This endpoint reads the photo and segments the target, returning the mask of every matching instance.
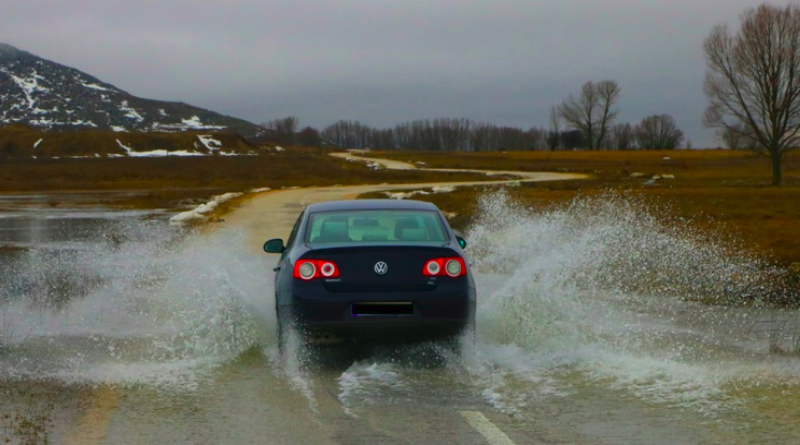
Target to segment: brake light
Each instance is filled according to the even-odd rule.
[[[444,259],[440,258],[439,259],[435,259],[428,261],[425,265],[423,269],[423,275],[428,276],[435,276],[439,275],[442,269],[442,266]]]
[[[316,264],[315,260],[300,260],[295,263],[293,276],[296,278],[302,279],[307,281],[317,277],[318,276]]]
[[[338,277],[339,275],[339,271],[337,267],[333,262],[327,261],[318,261],[319,267],[320,272],[323,277],[327,278]]]
[[[454,257],[450,258],[438,258],[427,261],[423,268],[423,276],[441,276],[446,275],[454,278],[466,275],[466,265],[463,259],[458,257]]]
[[[317,278],[323,277],[326,278],[334,278],[339,276],[339,270],[335,263],[325,260],[320,260],[304,259],[296,261],[294,268],[293,277],[307,281]]]

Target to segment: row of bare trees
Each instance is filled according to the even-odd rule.
[[[683,134],[670,115],[655,115],[643,119],[638,125],[618,124],[605,127],[602,138],[590,139],[585,132],[571,127],[562,130],[561,119],[554,120],[549,128],[532,127],[527,130],[511,127],[503,127],[467,119],[447,119],[419,120],[398,125],[390,129],[375,129],[356,121],[340,121],[325,128],[320,134],[321,139],[331,145],[350,148],[403,149],[434,151],[547,151],[589,149],[616,150],[651,149],[673,149],[682,146]]]
[[[595,137],[589,142],[587,133],[579,130],[564,132],[557,131],[559,124],[555,121],[551,122],[550,141],[552,150],[573,149],[612,150],[665,150],[679,148],[685,146],[690,147],[690,142],[683,143],[685,134],[678,127],[673,117],[667,114],[648,116],[635,126],[628,123],[619,123],[605,126],[602,139]]]
[[[535,128],[527,130],[510,127],[501,127],[486,123],[462,119],[441,118],[439,119],[418,120],[401,124],[389,129],[375,129],[355,121],[340,121],[323,129],[320,134],[321,138],[329,144],[342,147],[355,148],[396,149],[408,149],[432,151],[490,151],[513,150],[543,150],[547,148],[547,130]]]
[[[645,118],[637,125],[613,123],[619,113],[615,107],[620,95],[620,89],[616,82],[606,81],[584,83],[579,96],[571,96],[560,105],[551,109],[550,128],[531,127],[527,130],[464,119],[443,118],[411,121],[391,128],[377,129],[352,120],[343,120],[328,126],[319,132],[309,126],[298,132],[298,119],[292,116],[274,120],[262,125],[276,142],[287,144],[317,145],[321,143],[350,148],[403,149],[434,151],[543,151],[588,149],[593,150],[670,149],[679,148],[684,135],[670,115],[656,115]]]
[[[298,131],[297,117],[290,117],[273,120],[263,125],[274,142],[287,145],[316,146],[325,144],[349,148],[402,149],[433,151],[545,151],[591,149],[616,150],[649,149],[672,149],[680,146],[683,136],[670,115],[658,115],[645,118],[639,125],[615,124],[606,128],[602,138],[589,139],[585,132],[574,128],[562,130],[560,118],[553,121],[549,129],[534,127],[527,130],[462,119],[448,119],[418,120],[398,125],[390,129],[376,129],[355,121],[342,120],[325,128],[320,132],[308,126]]]

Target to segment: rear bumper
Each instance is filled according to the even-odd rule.
[[[391,294],[386,293],[337,295],[333,298],[319,299],[305,299],[295,294],[291,304],[279,306],[279,315],[283,322],[291,322],[307,337],[331,337],[339,339],[384,340],[415,340],[443,338],[460,334],[475,318],[475,300],[474,293],[466,292],[461,294],[435,297],[427,293]],[[360,315],[354,312],[354,303],[367,303],[384,302],[409,302],[412,306],[411,314],[395,315]]]

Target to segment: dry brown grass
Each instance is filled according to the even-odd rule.
[[[744,241],[747,248],[784,266],[800,259],[800,154],[786,158],[784,187],[772,187],[768,160],[751,152],[718,150],[654,152],[548,152],[458,153],[393,151],[372,153],[376,156],[408,161],[422,161],[433,167],[543,171],[562,171],[588,173],[593,177],[587,180],[529,184],[509,190],[513,198],[536,208],[564,205],[580,195],[593,195],[615,190],[641,196],[670,210],[670,217],[685,218],[700,228],[724,233]],[[350,163],[327,156],[330,150],[291,148],[285,151],[247,157],[46,159],[0,160],[0,192],[40,192],[74,190],[144,190],[145,194],[106,204],[148,208],[172,207],[186,199],[203,199],[218,193],[262,187],[278,188],[296,186],[467,180],[486,177],[467,174],[449,174],[408,171],[372,170],[359,163]],[[475,196],[479,187],[462,189],[453,193],[422,196],[446,210],[457,214],[452,223],[461,229],[468,225],[475,210]],[[674,179],[651,180],[652,175],[674,175]]]
[[[272,188],[377,183],[417,182],[432,181],[443,176],[428,172],[380,170],[367,169],[363,163],[348,162],[329,156],[330,150],[317,149],[288,148],[281,152],[270,152],[256,156],[223,157],[219,156],[194,157],[15,159],[0,160],[0,192],[108,191],[136,190],[146,192],[137,196],[118,198],[104,203],[110,205],[143,208],[158,208],[171,207],[186,199],[201,199],[220,193],[266,187]],[[456,173],[446,175],[442,180],[466,180],[476,178],[487,179],[480,175]]]

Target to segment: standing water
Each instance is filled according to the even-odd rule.
[[[0,381],[28,379],[62,381],[66,383],[146,383],[192,386],[202,371],[236,357],[244,350],[264,341],[264,320],[253,321],[264,314],[263,308],[247,307],[248,299],[263,295],[257,288],[265,281],[261,263],[239,255],[230,245],[241,245],[241,233],[227,232],[206,238],[188,236],[167,225],[167,215],[158,212],[116,211],[88,206],[46,205],[56,198],[28,196],[26,206],[12,200],[0,215],[0,246],[10,246],[0,260]]]
[[[756,307],[751,301],[761,289],[763,264],[707,233],[695,232],[679,222],[663,222],[643,203],[617,196],[577,200],[566,208],[538,213],[514,204],[501,192],[482,197],[479,213],[467,236],[479,292],[478,343],[460,358],[443,351],[444,366],[426,366],[425,351],[377,351],[372,357],[321,367],[317,357],[291,354],[281,359],[275,346],[271,257],[256,255],[241,231],[222,229],[206,233],[185,233],[169,228],[163,219],[109,216],[86,236],[53,242],[55,229],[45,228],[25,242],[28,249],[6,260],[0,280],[0,379],[2,383],[45,381],[66,385],[107,385],[191,393],[214,383],[222,368],[234,367],[255,350],[273,364],[268,370],[303,396],[313,411],[319,409],[313,381],[329,379],[328,389],[349,414],[358,415],[378,403],[426,402],[457,405],[473,398],[524,422],[544,418],[583,433],[628,442],[603,425],[607,410],[636,406],[662,413],[673,421],[704,428],[710,442],[770,443],[800,438],[800,429],[786,412],[800,409],[800,361],[793,355],[769,353],[776,350],[791,350],[796,343],[794,313]],[[0,218],[0,234],[14,226],[13,218]],[[650,443],[664,443],[656,426]],[[595,410],[596,416],[580,414],[579,409]]]

